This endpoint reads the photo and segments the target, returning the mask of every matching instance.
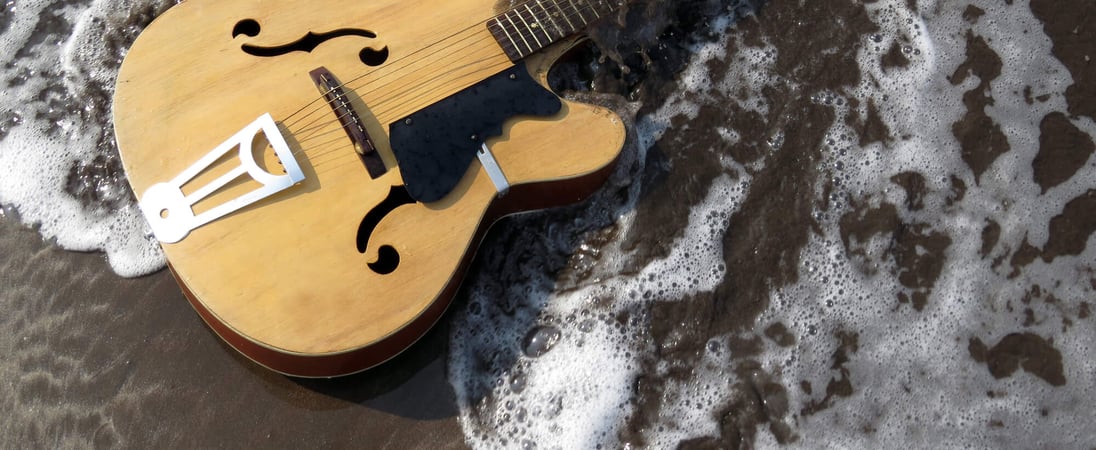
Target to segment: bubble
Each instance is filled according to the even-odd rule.
[[[561,334],[560,330],[554,326],[538,326],[529,331],[523,341],[523,351],[525,355],[531,358],[536,358],[542,356],[553,348],[552,347],[559,341]]]

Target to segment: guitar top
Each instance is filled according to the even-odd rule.
[[[626,135],[620,118],[608,109],[564,100],[547,89],[546,75],[552,63],[575,43],[575,34],[617,8],[615,0],[534,0],[498,11],[490,0],[325,0],[306,4],[290,0],[188,0],[168,10],[144,31],[128,52],[119,74],[114,104],[115,129],[123,164],[143,212],[164,249],[173,273],[197,312],[228,343],[258,363],[287,375],[314,377],[344,375],[382,363],[415,342],[444,313],[483,234],[494,221],[508,214],[576,202],[594,192],[608,177]]]

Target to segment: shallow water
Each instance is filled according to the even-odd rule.
[[[607,104],[633,120],[624,158],[606,188],[583,205],[506,219],[489,234],[450,316],[447,371],[467,445],[483,448],[830,446],[1082,447],[1096,445],[1093,308],[1096,183],[1093,161],[1096,28],[1079,18],[1096,15],[1092,2],[999,1],[750,2],[712,1],[635,2],[618,27],[602,27],[590,48],[562,68],[557,81],[577,98]],[[163,259],[131,203],[110,137],[109,100],[116,66],[139,29],[171,2],[8,2],[0,21],[5,56],[0,133],[0,159],[11,172],[0,179],[0,205],[65,249],[104,251],[117,272],[130,277],[162,267]],[[56,389],[88,381],[60,379]],[[117,410],[95,412],[106,424]]]

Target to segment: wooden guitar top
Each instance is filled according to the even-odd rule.
[[[299,167],[303,180],[194,229],[176,243],[162,243],[172,269],[196,309],[221,337],[257,362],[278,371],[297,376],[333,376],[362,370],[392,357],[423,334],[445,310],[484,231],[496,219],[510,213],[574,202],[593,192],[607,176],[623,144],[625,132],[619,117],[607,109],[564,100],[560,113],[547,117],[514,117],[503,123],[503,134],[485,140],[512,187],[503,197],[479,162],[474,160],[456,187],[437,202],[402,204],[384,216],[371,231],[364,253],[356,247],[364,217],[405,183],[388,139],[389,125],[514,65],[484,24],[497,15],[490,0],[329,0],[307,3],[287,0],[237,1],[187,0],[164,13],[135,41],[120,71],[114,105],[115,130],[125,170],[139,199],[152,187],[174,179],[257,118],[269,113]],[[338,77],[387,171],[373,179],[309,73],[322,66]],[[179,188],[184,196],[198,197],[203,188],[241,165],[235,148]],[[244,196],[262,185],[243,175],[192,205],[196,215]],[[574,40],[566,40],[524,60],[532,77],[545,87],[548,67]],[[250,142],[257,166],[280,176],[284,164],[262,135]],[[389,274],[378,273],[367,265],[379,259],[383,246],[398,252],[398,265]],[[176,211],[159,211],[169,222]]]

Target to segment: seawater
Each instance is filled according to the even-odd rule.
[[[1036,261],[1016,275],[1006,260],[1017,248],[1046,244],[1050,222],[1070,202],[1096,186],[1092,160],[1067,181],[1042,193],[1031,169],[1040,148],[1040,121],[1050,113],[1068,111],[1063,92],[1074,80],[1051,52],[1052,44],[1026,1],[966,3],[898,0],[867,3],[863,8],[874,29],[854,41],[859,83],[835,89],[810,90],[779,70],[777,36],[743,44],[733,13],[714,18],[715,39],[695,44],[674,93],[639,118],[620,182],[573,219],[578,233],[560,235],[532,220],[521,224],[537,231],[506,230],[502,250],[486,249],[490,272],[471,278],[466,309],[456,314],[449,371],[461,405],[461,423],[475,448],[673,448],[684,442],[722,445],[829,447],[1010,447],[1069,446],[1096,441],[1088,400],[1096,391],[1092,321],[1086,320],[1096,251],[1089,243],[1079,255]],[[655,337],[652,310],[712,294],[730,273],[755,273],[756,266],[726,266],[725,233],[771,157],[741,163],[727,152],[753,130],[719,126],[720,139],[700,143],[722,167],[664,255],[653,258],[635,248],[623,248],[643,199],[645,164],[668,130],[701,122],[707,108],[735,107],[764,114],[777,107],[769,90],[780,85],[834,112],[815,171],[826,175],[806,194],[831,199],[811,212],[816,225],[800,255],[796,282],[770,287],[768,306],[736,333],[704,335],[710,317],[689,317],[676,333]],[[1015,358],[1061,357],[1066,383],[1058,387],[1022,370],[1000,380],[975,359],[977,341],[991,346],[1019,330],[1050,339],[1055,350]],[[967,112],[963,96],[984,81],[989,85],[987,115],[1001,128],[1010,148],[978,174],[965,162],[953,127]],[[857,223],[858,212],[888,210],[883,205],[917,205],[896,210],[898,226],[931,237],[901,257],[889,232],[862,241],[842,228]],[[973,36],[981,38],[1003,62],[1000,75],[991,81],[962,75]],[[871,116],[874,108],[889,135],[873,142],[843,118]],[[552,252],[554,246],[572,252],[562,270],[546,270],[523,251]],[[550,351],[528,354],[526,336],[549,327],[558,338]],[[783,139],[803,123],[788,123],[769,137],[767,152],[801,152]],[[927,286],[911,288],[907,279],[937,260],[940,274]],[[1096,133],[1092,118],[1074,117],[1069,122],[1092,138]],[[905,189],[897,182],[912,173],[927,186],[923,190]],[[899,52],[906,65],[882,65],[889,52]],[[674,366],[677,352],[690,352],[691,367]],[[987,247],[987,223],[1005,230]],[[1027,319],[1020,312],[1036,293],[1047,301],[1033,302]],[[801,17],[841,26],[841,17]],[[913,269],[899,265],[901,258],[918,260]],[[586,227],[608,217],[609,226]],[[752,20],[768,20],[763,8]],[[1032,103],[1026,89],[1043,98]],[[740,430],[742,442],[728,435]],[[566,274],[583,272],[577,281]]]
[[[0,177],[0,202],[26,224],[36,227],[42,236],[67,249],[79,251],[103,251],[118,275],[137,276],[163,268],[166,260],[137,209],[120,167],[111,129],[110,100],[116,73],[127,47],[153,15],[169,6],[170,2],[95,1],[10,1],[5,2],[0,22],[0,49],[9,59],[0,70],[0,96],[4,105],[0,113],[0,162],[6,170]]]
[[[689,59],[666,96],[624,100],[586,93],[575,96],[612,105],[632,121],[631,139],[617,171],[601,194],[581,206],[509,219],[487,241],[454,312],[448,368],[467,442],[475,448],[564,448],[667,447],[724,434],[744,384],[762,403],[761,422],[747,440],[757,446],[1069,446],[1096,443],[1091,408],[1096,388],[1092,321],[1080,319],[1079,305],[1092,297],[1093,245],[1086,244],[1081,254],[1034,260],[1015,276],[1007,260],[1027,244],[1041,248],[1051,240],[1051,221],[1071,202],[1096,186],[1093,164],[1045,192],[1032,180],[1042,117],[1069,108],[1062,93],[1073,82],[1027,2],[971,1],[983,13],[966,19],[967,2],[881,0],[862,7],[876,30],[856,37],[857,86],[798,92],[839,117],[867,116],[872,106],[888,133],[883,141],[864,142],[861,127],[836,119],[828,127],[815,172],[824,174],[807,194],[833,197],[832,205],[811,211],[817,227],[799,253],[796,281],[770,287],[766,308],[735,333],[676,335],[654,337],[652,310],[715,292],[731,276],[751,272],[752,266],[728,266],[723,241],[770,159],[738,160],[727,150],[744,143],[748,130],[716,124],[717,139],[700,138],[702,151],[714,154],[718,169],[667,242],[633,243],[626,238],[641,224],[636,210],[652,188],[675,189],[643,176],[666,171],[654,153],[669,132],[691,132],[711,108],[735,107],[763,115],[778,107],[765,93],[794,79],[776,63],[782,51],[773,35],[739,43],[742,21],[767,21],[766,8],[744,18],[732,8],[710,15],[706,28],[714,34],[694,41],[676,34]],[[110,130],[110,98],[117,68],[131,40],[171,1],[7,1],[0,12],[0,54],[9,55],[0,70],[0,200],[5,216],[18,219],[67,250],[103,252],[118,275],[136,276],[158,270],[165,262],[126,185]],[[977,175],[964,161],[952,127],[966,113],[963,96],[983,83],[977,76],[954,78],[968,55],[968,34],[977,34],[1003,62],[1000,75],[987,84],[993,102],[984,109],[1011,147]],[[874,233],[861,240],[843,229],[861,212],[916,202],[921,207],[895,209],[896,220],[923,235],[946,237],[938,274],[927,289],[905,286],[892,239]],[[1048,338],[1061,356],[1065,385],[1056,387],[1022,370],[1000,380],[972,360],[973,336],[991,347],[1018,329]],[[798,124],[788,123],[768,136],[766,154],[802,151],[785,140]],[[920,173],[923,196],[895,184],[896,175]],[[687,351],[697,363],[683,372],[664,356]],[[1070,124],[1093,138],[1096,128],[1090,117],[1069,117]],[[908,64],[885,68],[878,62],[895,48]],[[986,223],[997,224],[1000,234],[984,256]],[[895,299],[918,292],[926,296],[920,309]],[[757,337],[747,357],[739,354],[743,337]],[[935,250],[915,244],[912,252],[921,256]],[[1031,309],[1031,323],[1013,309]],[[1026,304],[1035,285],[1041,300]],[[744,356],[757,368],[742,371]],[[654,394],[643,386],[660,379]],[[803,17],[821,23],[835,17]],[[955,179],[965,186],[957,199]],[[652,256],[644,248],[666,247]]]

